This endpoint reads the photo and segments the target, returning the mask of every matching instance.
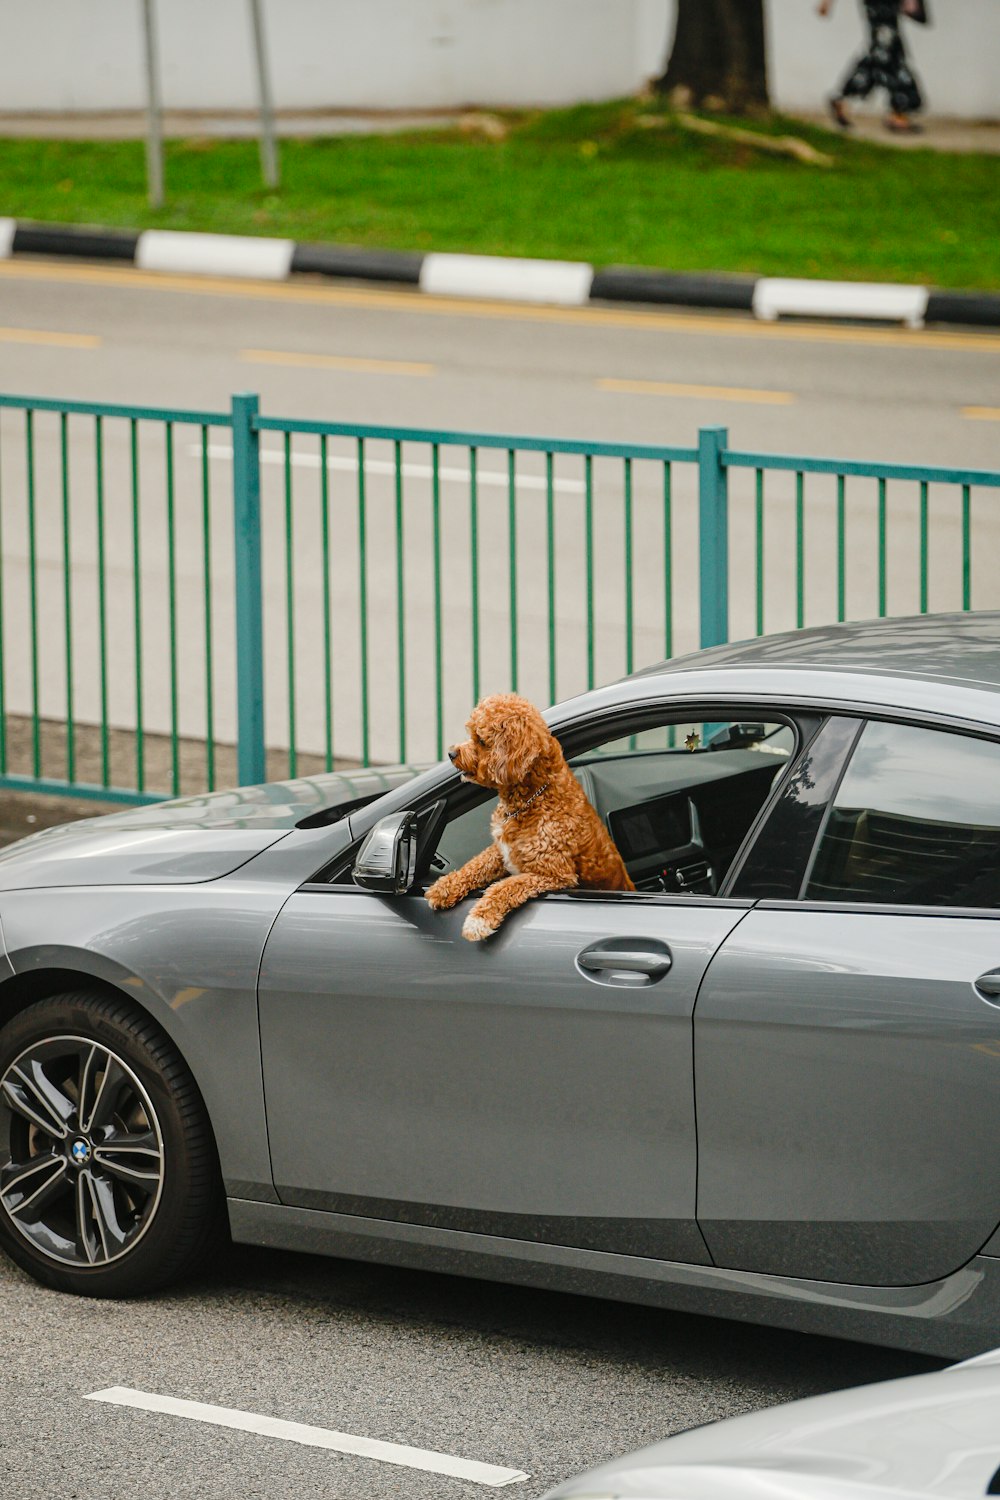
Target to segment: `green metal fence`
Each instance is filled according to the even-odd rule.
[[[255,396],[236,396],[226,413],[0,397],[0,784],[134,802],[317,770],[439,757],[482,692],[512,688],[545,703],[698,645],[835,619],[1000,606],[993,559],[998,555],[1000,473],[792,457],[731,450],[723,429],[703,429],[692,447],[581,442],[294,420],[261,415]]]

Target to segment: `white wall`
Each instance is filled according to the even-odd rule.
[[[558,103],[626,94],[662,67],[673,15],[673,0],[264,0],[276,101],[281,108],[400,108]],[[0,0],[0,111],[72,111],[137,109],[144,103],[139,0]],[[165,105],[205,110],[251,108],[254,102],[246,0],[157,0]],[[936,24],[926,30],[909,24],[906,34],[932,110],[942,114],[1000,118],[1000,0],[933,0]],[[839,0],[833,19],[820,21],[813,0],[768,0],[772,93],[776,104],[790,110],[819,108],[861,43],[863,30],[856,0]]]
[[[495,104],[567,103],[628,93],[637,80],[637,18],[645,0],[264,0],[275,98],[278,108],[403,108]],[[137,109],[145,102],[138,0],[0,0],[0,110],[64,110]],[[254,101],[247,0],[157,0],[164,105],[181,109],[252,108]]]

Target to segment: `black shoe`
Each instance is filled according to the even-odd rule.
[[[835,123],[842,129],[853,129],[853,123],[846,111],[842,98],[838,96],[833,96],[828,99],[828,106]]]

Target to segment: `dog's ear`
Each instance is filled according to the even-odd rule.
[[[512,786],[524,781],[535,762],[545,753],[547,736],[544,724],[538,720],[537,711],[510,711],[494,733],[492,751],[497,784]]]

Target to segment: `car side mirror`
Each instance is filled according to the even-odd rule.
[[[417,815],[410,810],[381,818],[370,831],[360,849],[353,868],[354,882],[366,889],[385,893],[404,894],[411,889],[415,880],[417,852]]]

